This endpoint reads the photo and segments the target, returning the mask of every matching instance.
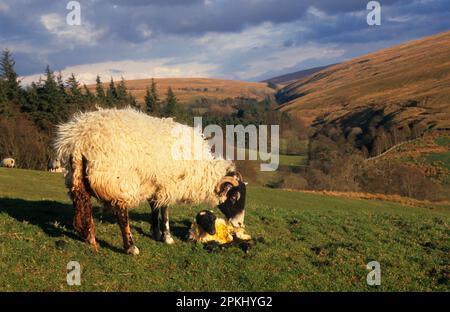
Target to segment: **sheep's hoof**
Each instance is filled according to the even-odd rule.
[[[131,255],[135,256],[139,255],[139,250],[136,246],[132,245],[134,246],[129,247],[126,251],[127,254],[131,254]]]
[[[170,245],[174,244],[175,242],[171,236],[169,235],[164,235],[163,240],[164,243]]]

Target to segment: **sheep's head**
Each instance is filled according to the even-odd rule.
[[[226,217],[230,221],[233,226],[238,227],[244,227],[245,206],[246,188],[246,183],[243,181],[242,176],[239,172],[232,172],[223,177],[216,187],[215,191],[219,198],[220,203],[219,203],[218,207]]]

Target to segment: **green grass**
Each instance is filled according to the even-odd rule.
[[[212,253],[206,252],[201,246],[183,241],[190,223],[200,207],[172,207],[171,226],[177,243],[171,247],[149,239],[149,209],[145,204],[130,212],[132,230],[141,255],[134,257],[122,254],[119,228],[112,216],[96,214],[97,239],[101,247],[100,252],[95,254],[88,244],[78,240],[71,226],[72,209],[64,188],[62,175],[25,170],[0,168],[0,291],[173,291],[177,290],[194,291],[363,291],[435,290],[449,291],[450,214],[448,208],[413,208],[387,202],[356,200],[260,188],[249,188],[246,221],[248,230],[254,237],[264,239],[247,253],[235,247]],[[382,271],[381,286],[373,288],[366,285],[366,264],[372,260],[380,261]],[[82,268],[82,286],[66,286],[66,264],[72,260],[78,261]]]
[[[448,152],[440,153],[433,153],[426,156],[426,161],[429,163],[436,163],[440,166],[447,168],[449,171],[450,169],[450,151],[446,151]]]
[[[305,166],[307,161],[307,156],[297,155],[279,155],[279,165],[282,166],[296,167]]]
[[[445,146],[450,145],[450,137],[448,136],[441,136],[436,139],[436,144],[440,146]]]

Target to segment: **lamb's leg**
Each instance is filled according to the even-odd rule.
[[[161,208],[162,218],[162,226],[163,242],[165,242],[167,244],[173,244],[174,242],[173,238],[171,236],[169,224],[169,211],[167,206],[165,206]]]
[[[126,208],[118,208],[116,213],[117,213],[118,220],[120,228],[122,233],[123,241],[123,245],[125,250],[127,254],[137,255],[139,254],[139,250],[134,244],[131,233],[128,217],[128,209]]]
[[[153,239],[157,241],[161,241],[162,238],[159,223],[159,209],[153,201],[149,201],[149,202],[151,209],[151,231]]]

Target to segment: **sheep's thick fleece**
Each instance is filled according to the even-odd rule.
[[[220,159],[214,159],[208,143],[199,130],[175,122],[170,118],[163,119],[152,117],[127,107],[127,109],[111,109],[77,114],[68,123],[58,126],[55,147],[60,161],[68,164],[66,182],[69,188],[76,186],[77,181],[82,181],[78,175],[81,170],[74,167],[83,166],[90,188],[97,198],[121,208],[131,208],[146,200],[154,200],[158,206],[168,205],[182,202],[218,204],[218,198],[214,192],[215,185],[229,172],[236,169],[231,161]],[[188,144],[195,135],[201,143],[202,160],[181,160],[173,158],[173,150],[178,149],[180,153],[187,152],[193,154],[193,144]],[[186,144],[179,144],[181,134]],[[175,131],[174,128],[182,130]]]

